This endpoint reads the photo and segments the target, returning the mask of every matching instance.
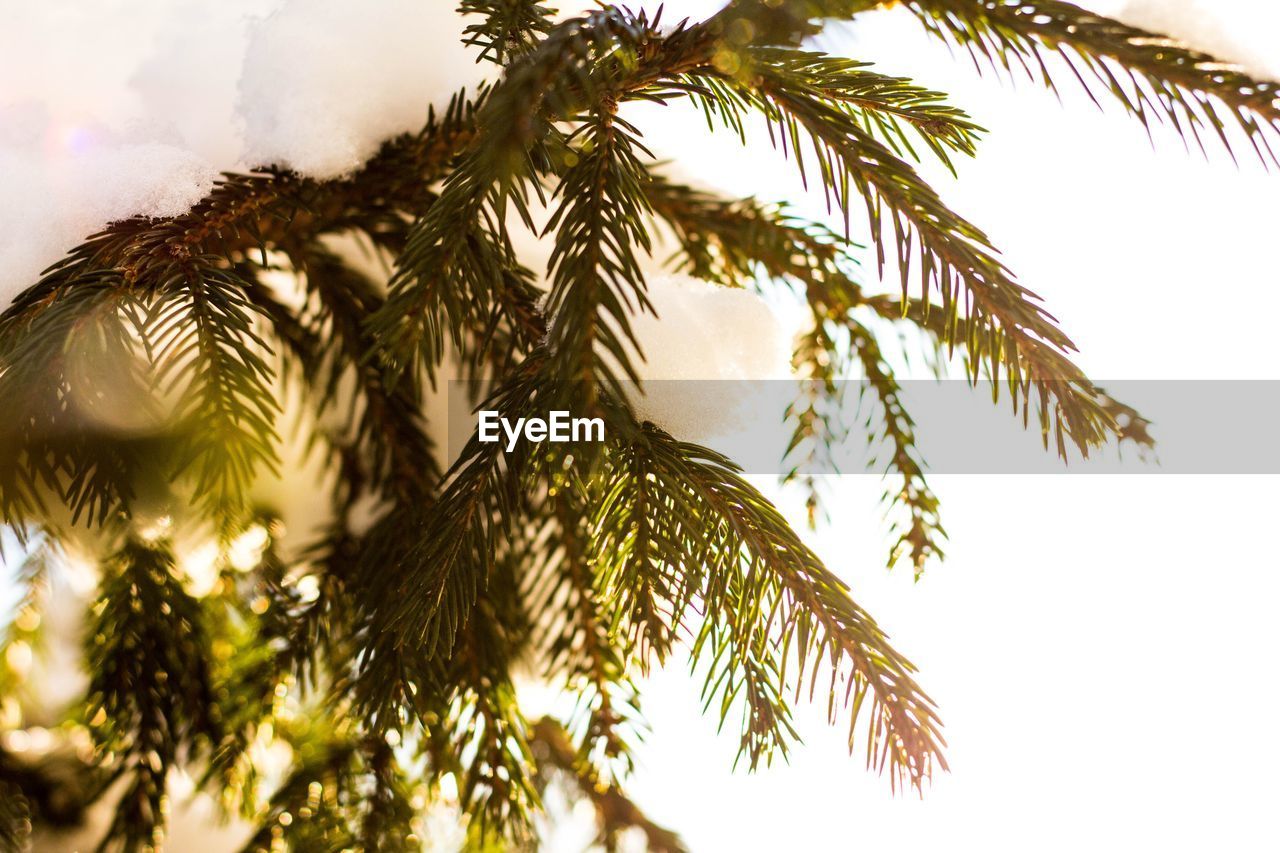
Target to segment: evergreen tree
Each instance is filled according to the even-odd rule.
[[[636,676],[683,646],[702,681],[707,710],[741,732],[741,763],[755,769],[793,746],[792,704],[813,694],[893,787],[919,788],[945,764],[940,718],[906,658],[733,462],[634,417],[623,384],[637,379],[631,319],[649,310],[643,266],[656,225],[674,234],[683,270],[724,287],[794,290],[813,313],[795,359],[813,392],[795,407],[794,480],[806,480],[804,459],[843,438],[830,414],[843,375],[861,375],[877,398],[901,517],[898,548],[919,570],[945,539],[892,368],[877,343],[890,324],[906,323],[965,359],[971,378],[1009,396],[1057,454],[1086,453],[1112,440],[1149,441],[1142,417],[1095,386],[1070,359],[1074,344],[1003,263],[983,231],[943,203],[912,163],[972,155],[983,130],[939,93],[803,45],[828,22],[875,12],[873,0],[735,0],[707,20],[669,23],[613,5],[567,21],[533,0],[465,0],[476,22],[460,35],[500,68],[495,85],[459,94],[416,133],[391,140],[354,176],[322,182],[272,168],[228,176],[186,215],[115,222],[74,249],[0,316],[0,519],[23,541],[25,598],[4,642],[32,647],[49,594],[48,557],[89,542],[101,563],[101,584],[87,621],[88,694],[57,731],[91,739],[92,749],[40,764],[0,751],[0,846],[19,849],[33,822],[61,823],[108,790],[118,800],[104,849],[149,849],[163,842],[168,780],[179,766],[258,828],[249,849],[409,851],[422,843],[421,813],[454,784],[476,848],[522,848],[536,843],[534,820],[547,785],[562,785],[594,805],[604,846],[635,830],[656,850],[682,850],[678,835],[651,822],[623,791],[642,720]],[[1021,73],[1049,87],[1069,85],[1198,143],[1250,149],[1270,163],[1280,118],[1277,88],[1176,43],[1053,0],[903,0],[923,27],[993,72]],[[661,176],[621,104],[693,100],[730,145],[763,115],[776,146],[824,189],[846,223],[842,232],[753,199],[722,199]],[[472,440],[448,470],[441,470],[424,424],[423,394],[449,359],[493,388],[484,406],[512,417],[565,407],[606,421],[605,443],[496,445]],[[304,550],[282,548],[274,508],[254,502],[254,480],[277,466],[286,395],[313,417],[300,420],[331,465],[332,530]],[[175,572],[175,536],[201,524],[221,547],[219,582],[200,597]],[[579,698],[565,719],[526,719],[512,684],[517,668],[559,681]],[[522,264],[508,229],[544,199],[554,212],[544,232],[555,248],[544,280]],[[875,294],[858,283],[854,233],[901,273],[900,295]],[[381,282],[334,248],[333,238],[355,234],[394,262]],[[89,410],[168,407],[143,433],[104,430]],[[262,786],[254,750],[273,740],[290,744],[294,764],[274,789]],[[306,300],[292,305],[268,281],[281,267],[299,274]],[[10,666],[0,685],[11,700],[24,688]],[[255,546],[247,572],[230,556],[246,540]]]

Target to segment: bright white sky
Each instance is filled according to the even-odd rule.
[[[948,561],[914,585],[908,572],[886,575],[878,479],[845,479],[834,512],[837,521],[812,542],[917,664],[947,723],[952,773],[939,778],[923,800],[890,796],[887,781],[870,776],[817,714],[800,714],[808,743],[785,765],[752,776],[730,773],[737,740],[700,715],[696,686],[677,667],[648,684],[646,709],[653,728],[631,790],[655,818],[680,830],[695,850],[855,849],[882,850],[1260,850],[1272,841],[1280,741],[1269,724],[1280,693],[1273,657],[1280,631],[1271,609],[1280,596],[1280,566],[1266,537],[1274,523],[1276,477],[962,477],[934,478],[951,536]],[[1094,378],[1280,378],[1272,346],[1280,298],[1274,234],[1280,179],[1247,162],[1238,170],[1219,152],[1209,164],[1165,136],[1154,151],[1139,128],[1115,112],[1102,116],[1077,95],[1063,105],[1028,84],[1015,88],[975,77],[968,65],[923,38],[902,14],[890,12],[826,42],[946,92],[991,131],[976,161],[963,164],[958,181],[931,170],[949,202],[987,230],[1024,282],[1038,292],[1083,350],[1079,360]],[[726,136],[708,140],[700,117],[642,108],[633,114],[660,155],[680,159],[681,169],[731,193],[791,199],[818,216],[820,204],[797,193],[793,169]],[[1276,21],[1270,3],[1171,4],[1241,20]],[[586,840],[569,832],[554,839],[553,849],[580,850]],[[718,2],[669,3],[694,17]],[[1170,22],[1194,29],[1196,20],[1180,13]],[[1219,18],[1202,18],[1205,33],[1218,32]]]

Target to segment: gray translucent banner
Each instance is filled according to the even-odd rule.
[[[1112,397],[1132,407],[1152,423],[1149,430],[1156,441],[1155,452],[1142,452],[1132,444],[1104,446],[1083,460],[1074,450],[1065,464],[1052,445],[1044,450],[1034,409],[1027,429],[1020,413],[1015,417],[1006,389],[995,404],[988,383],[973,386],[962,380],[902,380],[900,402],[914,422],[915,443],[927,472],[939,474],[1280,474],[1277,428],[1280,423],[1280,381],[1226,380],[1133,380],[1099,383]],[[803,472],[816,475],[879,472],[886,468],[891,446],[883,437],[883,409],[874,392],[858,379],[843,383],[844,406],[840,414],[847,433],[828,456],[807,457],[802,448],[786,457],[796,424],[785,416],[790,406],[802,406],[816,388],[803,380],[651,380],[644,383],[644,393],[630,387],[627,392],[636,414],[665,428],[678,438],[705,445],[734,459],[748,474],[782,474],[801,464]],[[451,382],[448,389],[449,450],[454,458],[478,428],[477,402],[484,393],[477,383]],[[499,427],[498,434],[505,445],[507,438]],[[585,413],[569,411],[570,419]]]

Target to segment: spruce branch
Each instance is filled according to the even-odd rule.
[[[499,533],[489,502],[509,493],[505,485],[507,478],[497,450],[488,446],[471,456],[429,511],[425,522],[434,535],[418,537],[419,546],[410,552],[411,568],[400,581],[401,596],[389,599],[394,612],[387,628],[402,635],[406,644],[428,658],[449,655],[458,629],[467,621],[478,591],[488,576]]]
[[[91,673],[87,718],[92,723],[103,756],[115,773],[130,778],[99,850],[136,850],[160,847],[166,812],[166,778],[179,761],[193,761],[220,739],[220,726],[207,657],[209,647],[201,605],[182,588],[167,544],[130,539],[105,563],[103,585],[88,639],[88,668]]]
[[[593,533],[592,552],[596,559],[600,591],[610,613],[610,633],[626,637],[642,662],[654,654],[660,661],[665,660],[677,636],[681,615],[696,593],[712,559],[709,540],[689,542],[690,547],[678,552],[680,541],[677,536],[690,509],[682,499],[680,482],[664,479],[649,454],[625,444],[612,457],[591,522]]]
[[[917,86],[908,79],[888,76],[871,70],[871,64],[815,52],[759,47],[742,50],[737,56],[732,74],[717,66],[719,73],[749,79],[755,65],[762,62],[775,66],[786,74],[789,88],[804,90],[811,96],[838,107],[860,122],[866,135],[878,139],[899,156],[920,159],[912,143],[913,138],[924,144],[932,155],[954,172],[952,154],[973,155],[982,130],[962,111],[946,103],[944,94]],[[745,128],[734,113],[712,108],[718,92],[695,86],[690,91],[710,109],[709,120],[716,114],[745,139]]]
[[[437,203],[412,228],[385,308],[372,318],[371,326],[382,343],[382,357],[393,379],[421,363],[431,375],[442,356],[446,328],[456,334],[456,329],[476,319],[479,304],[491,300],[503,269],[514,262],[505,230],[505,213],[511,207],[530,225],[526,195],[538,175],[563,160],[582,162],[582,152],[572,152],[557,124],[574,121],[585,110],[612,115],[614,104],[630,98],[662,99],[661,88],[714,57],[726,31],[723,19],[715,18],[698,25],[680,24],[667,34],[659,33],[658,22],[613,6],[559,23],[537,45],[514,58],[501,82],[486,94],[475,115],[476,136],[463,163],[448,176]],[[444,282],[460,282],[463,286],[444,287]],[[618,248],[630,249],[621,239]]]
[[[464,31],[464,44],[481,48],[478,61],[489,61],[501,66],[532,51],[551,30],[553,10],[534,0],[464,0],[459,7],[460,14],[483,16],[482,20],[468,25]]]
[[[532,228],[526,197],[531,182],[565,152],[565,142],[554,123],[572,119],[595,98],[607,97],[610,75],[598,80],[590,74],[598,59],[630,45],[633,51],[652,33],[646,20],[614,7],[559,23],[536,47],[512,62],[501,81],[487,96],[475,116],[476,136],[465,158],[448,177],[437,200],[411,230],[392,282],[387,305],[369,321],[381,344],[381,355],[392,379],[422,364],[430,377],[443,357],[447,334],[456,348],[462,345],[460,329],[485,316],[483,308],[503,286],[503,271],[517,265],[506,231],[506,214],[511,208]]]
[[[597,11],[561,22],[531,52],[510,66],[478,118],[483,167],[494,181],[511,187],[511,181],[529,179],[538,169],[537,156],[547,154],[544,146],[555,141],[551,128],[554,122],[573,120],[580,113],[644,85],[645,80],[638,79],[636,58],[657,35],[656,29],[643,14],[637,15],[619,7],[607,6]]]
[[[534,762],[527,740],[529,726],[518,705],[510,671],[523,643],[523,616],[518,600],[512,594],[516,588],[513,576],[496,577],[489,593],[480,597],[472,617],[461,627],[457,653],[450,663],[451,673],[445,682],[455,689],[446,693],[429,729],[439,751],[441,742],[460,767],[459,784],[460,804],[469,818],[472,836],[486,840],[506,837],[518,847],[531,845],[536,835],[532,817],[541,807]],[[452,763],[436,762],[436,772],[453,770]]]
[[[439,686],[440,670],[453,653],[461,629],[465,627],[490,576],[513,520],[520,514],[521,479],[528,450],[503,455],[500,443],[481,443],[473,436],[452,468],[437,499],[422,507],[401,507],[385,517],[374,534],[375,546],[364,553],[357,576],[360,586],[359,619],[366,646],[359,652],[352,688],[359,711],[375,732],[401,725],[415,710],[415,696]],[[533,380],[544,360],[536,355],[521,365],[518,373],[497,390],[484,405],[517,418],[546,405]],[[399,567],[395,573],[384,571],[387,564]]]
[[[472,154],[451,173],[438,197],[409,233],[403,252],[399,255],[385,305],[366,322],[379,345],[378,351],[391,384],[423,367],[433,381],[448,344],[461,348],[463,328],[480,324],[484,305],[492,300],[494,291],[501,286],[504,269],[516,263],[505,233],[503,198],[483,176],[479,155]]]
[[[818,458],[848,435],[847,427],[839,421],[839,379],[847,358],[837,339],[841,333],[864,343],[854,351],[866,378],[880,371],[886,380],[895,381],[881,360],[869,321],[908,324],[941,348],[949,338],[969,339],[968,321],[959,317],[954,326],[924,301],[865,292],[857,280],[856,244],[826,226],[791,215],[785,206],[764,204],[753,199],[723,199],[655,176],[646,186],[654,213],[670,227],[679,246],[680,266],[694,275],[730,286],[762,288],[774,281],[800,290],[814,316],[814,327],[800,342],[796,365],[805,372],[805,398],[794,403],[788,414],[797,424],[789,454],[797,459],[786,479],[802,481],[810,489],[809,506],[811,517],[821,508],[816,483],[802,474],[806,468],[831,468],[829,462]],[[893,503],[904,499],[912,514],[911,537],[920,543],[942,535],[936,503],[916,461],[894,470],[907,483],[918,483],[906,493],[893,493]],[[1119,446],[1132,443],[1144,454],[1154,446],[1147,418],[1095,385],[1091,393],[1096,405],[1107,412],[1112,434]],[[896,438],[894,458],[909,462],[910,428]],[[942,556],[935,544],[927,549]],[[917,521],[933,519],[921,527]]]
[[[367,357],[377,344],[363,321],[383,308],[384,302],[376,284],[333,253],[319,246],[309,246],[296,254],[309,293],[317,297],[319,310],[314,322],[337,342],[326,355],[324,377],[316,377],[320,392],[319,409],[324,410],[344,406],[353,410],[347,430],[367,460],[366,472],[374,485],[403,500],[419,499],[438,484],[442,476],[422,421],[421,401],[413,383],[388,384],[382,370]],[[343,377],[353,377],[357,390],[353,400],[339,394]]]
[[[893,441],[889,469],[903,480],[903,489],[892,493],[892,503],[902,502],[910,511],[911,525],[900,544],[910,544],[917,572],[928,555],[943,556],[935,541],[943,532],[937,517],[938,507],[916,455],[913,425],[900,402],[898,382],[881,356],[874,334],[855,316],[869,301],[854,278],[853,246],[844,238],[821,225],[792,217],[785,208],[760,204],[750,199],[725,201],[663,181],[654,190],[654,208],[674,229],[691,271],[731,284],[760,287],[772,280],[800,288],[813,315],[813,327],[798,341],[795,364],[803,373],[802,397],[786,413],[797,425],[786,455],[792,463],[784,480],[802,482],[808,490],[808,508],[811,524],[822,507],[818,481],[809,473],[818,468],[834,472],[830,450],[846,439],[850,431],[841,417],[849,360],[860,363],[864,380],[882,401],[882,437]],[[901,319],[901,314],[878,306],[891,319]]]
[[[101,525],[116,512],[127,512],[137,470],[144,465],[135,443],[94,434],[85,422],[97,405],[146,407],[132,343],[141,325],[139,300],[113,276],[101,275],[50,292],[29,311],[0,317],[0,399],[5,400],[10,414],[0,432],[0,521],[19,529],[26,523],[49,518],[49,497],[56,497],[69,508],[72,524],[82,519]],[[116,391],[110,399],[102,399],[105,387]]]
[[[1092,384],[1066,355],[1076,348],[1031,292],[1015,281],[983,232],[951,210],[913,168],[870,135],[841,104],[812,89],[797,69],[809,61],[806,55],[771,49],[754,51],[747,78],[726,78],[711,69],[696,74],[706,81],[710,92],[699,96],[705,108],[735,126],[746,108],[758,110],[775,129],[774,143],[794,157],[804,177],[807,155],[815,160],[823,188],[848,218],[857,195],[864,201],[881,268],[890,254],[884,243],[891,240],[905,295],[910,285],[914,263],[926,307],[932,291],[938,291],[948,344],[962,344],[968,353],[974,380],[985,366],[994,388],[1006,387],[1016,406],[1028,411],[1035,402],[1040,430],[1047,448],[1051,439],[1062,456],[1069,441],[1085,456],[1113,431],[1107,412],[1095,404]],[[970,334],[961,339],[954,333],[962,315]]]
[[[824,290],[839,287],[861,298],[861,287],[854,282],[855,251],[861,247],[825,225],[796,216],[786,205],[765,203],[753,198],[730,199],[674,182],[656,173],[644,184],[652,211],[673,231],[678,247],[676,267],[698,277],[733,287],[760,287],[770,280],[805,289],[821,283]]]
[[[806,77],[812,89],[834,102],[846,105],[855,116],[860,116],[867,131],[879,137],[899,155],[919,159],[911,145],[909,130],[920,138],[935,157],[950,167],[950,153],[974,156],[979,135],[984,131],[961,110],[946,103],[946,95],[917,86],[907,79],[888,76],[872,71],[871,64],[815,53],[793,55],[788,69]]]
[[[193,471],[195,493],[207,516],[226,524],[243,517],[251,483],[262,467],[272,471],[277,464],[275,422],[280,410],[273,392],[275,373],[267,358],[271,348],[254,326],[258,311],[246,295],[246,283],[208,261],[195,260],[191,263],[177,263],[162,275],[158,296],[149,313],[144,331],[156,361],[156,382],[163,392],[181,398],[173,419],[185,427],[174,465],[174,476]]]
[[[863,425],[869,445],[889,444],[887,459],[882,458],[885,476],[900,479],[900,487],[887,490],[883,498],[891,509],[901,506],[908,516],[905,529],[895,518],[890,531],[900,535],[889,552],[888,564],[891,569],[903,553],[909,553],[918,580],[930,558],[941,560],[944,556],[940,541],[947,537],[939,516],[940,505],[925,477],[923,461],[916,447],[915,423],[901,400],[902,389],[893,370],[883,356],[875,333],[857,317],[862,301],[860,289],[837,269],[834,275],[807,283],[807,300],[813,312],[813,329],[802,341],[796,357],[810,371],[806,385],[807,407],[798,409],[799,420],[790,450],[806,449],[811,456],[829,454],[831,448],[843,442],[850,432],[843,419],[847,383],[856,381],[862,398],[872,397],[879,416],[869,413]],[[859,365],[861,380],[837,381],[849,361]],[[810,513],[819,496],[810,478]],[[787,475],[793,480],[802,469],[798,466]],[[811,469],[818,460],[811,458],[806,462]]]
[[[603,775],[614,778],[628,774],[635,766],[630,739],[643,724],[639,708],[639,691],[631,676],[633,660],[630,649],[619,646],[608,628],[590,548],[589,511],[585,503],[585,484],[576,482],[567,472],[552,480],[545,501],[546,522],[532,531],[529,553],[543,555],[531,573],[531,612],[544,614],[535,625],[534,648],[541,650],[548,676],[564,676],[567,687],[579,696],[569,727],[583,760]]]
[[[530,845],[534,837],[533,816],[540,809],[538,781],[526,739],[528,725],[517,703],[511,673],[526,648],[530,630],[518,579],[524,559],[516,549],[504,548],[495,557],[488,585],[477,595],[473,616],[459,627],[450,657],[426,662],[434,670],[414,694],[412,716],[406,716],[404,730],[414,737],[415,726],[421,724],[419,751],[426,761],[425,782],[434,791],[449,777],[458,785],[460,806],[467,817],[470,844],[483,848],[508,842],[521,849]]]
[[[811,328],[798,336],[792,359],[793,369],[802,381],[799,396],[786,408],[785,417],[794,423],[794,431],[782,459],[786,467],[782,479],[783,484],[800,483],[806,492],[806,513],[810,529],[816,529],[819,519],[828,520],[824,506],[823,484],[818,472],[840,474],[833,451],[849,437],[849,429],[843,416],[845,395],[841,379],[847,371],[846,354],[826,323],[816,318]]]
[[[891,532],[900,534],[891,549],[888,562],[891,568],[903,553],[909,556],[917,578],[923,573],[926,563],[932,558],[940,559],[943,555],[940,541],[947,537],[939,518],[939,501],[928,484],[916,446],[914,422],[901,401],[901,387],[883,357],[874,334],[865,326],[853,320],[846,320],[841,325],[850,335],[850,346],[862,368],[865,383],[864,394],[868,389],[875,398],[881,411],[879,436],[892,446],[886,468],[901,480],[900,488],[886,493],[885,497],[891,507],[901,506],[908,513],[905,529],[895,522]]]
[[[592,411],[597,380],[614,395],[622,396],[622,381],[639,382],[629,350],[639,351],[639,344],[631,329],[631,316],[651,311],[637,253],[649,253],[651,242],[644,225],[649,210],[642,185],[648,174],[639,161],[640,146],[635,129],[613,114],[611,104],[589,117],[569,142],[579,141],[579,161],[567,171],[556,191],[560,201],[545,230],[555,235],[555,245],[548,265],[553,279],[548,297],[550,365],[551,374],[564,380],[575,380],[588,397],[580,403],[586,411]]]
[[[848,596],[847,589],[798,538],[781,514],[740,477],[733,463],[706,449],[676,441],[650,424],[630,428],[615,423],[615,434],[622,436],[594,525],[598,531],[597,558],[607,576],[633,559],[641,543],[647,553],[644,570],[667,585],[662,597],[672,623],[678,624],[696,597],[712,641],[698,641],[693,648],[710,652],[714,661],[708,690],[720,692],[740,684],[749,691],[742,748],[754,765],[793,737],[781,699],[789,687],[798,693],[807,677],[814,692],[825,657],[830,665],[828,712],[834,724],[840,712],[842,692],[848,712],[851,749],[863,704],[870,700],[867,742],[868,765],[889,773],[894,788],[907,782],[919,788],[935,766],[945,769],[939,723],[931,701],[913,681],[913,666],[889,646],[886,635]],[[645,512],[650,530],[643,541],[627,530],[639,512]],[[640,503],[636,480],[642,477],[662,499]],[[722,719],[732,706],[732,693],[721,702]]]
[[[1165,122],[1203,148],[1202,133],[1218,139],[1232,155],[1236,146],[1226,131],[1231,123],[1243,132],[1262,162],[1280,165],[1272,146],[1280,132],[1280,83],[1259,80],[1216,58],[1183,46],[1175,40],[1100,16],[1060,0],[906,0],[905,4],[932,34],[969,53],[979,68],[1022,72],[1052,89],[1057,88],[1047,57],[1059,56],[1096,104],[1099,93],[1114,97],[1126,111],[1148,127],[1154,122]]]

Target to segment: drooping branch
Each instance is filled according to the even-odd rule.
[[[705,623],[714,624],[714,642],[696,641],[696,650],[712,655],[710,689],[723,697],[719,713],[723,720],[740,689],[749,703],[742,745],[754,765],[794,736],[782,697],[789,688],[798,693],[806,679],[813,690],[824,662],[829,664],[832,722],[839,712],[838,694],[844,693],[852,749],[863,704],[868,701],[867,764],[890,774],[892,784],[922,785],[936,767],[945,769],[940,725],[932,702],[913,681],[914,667],[889,645],[886,635],[849,596],[846,586],[802,543],[780,513],[739,475],[732,463],[709,450],[676,441],[651,424],[627,426],[626,420],[612,424],[618,442],[614,464],[593,524],[599,531],[596,553],[605,577],[613,575],[635,587],[637,573],[663,580],[654,597],[654,612],[671,626],[681,625],[694,601]],[[643,479],[662,502],[650,508],[637,497],[636,479]],[[644,513],[649,531],[641,542],[634,521],[638,513]],[[641,546],[645,552],[644,564],[629,565]]]
[[[1048,58],[1055,55],[1065,61],[1070,73],[1097,102],[1098,95],[1110,96],[1145,126],[1162,120],[1203,147],[1202,133],[1217,139],[1231,152],[1236,146],[1226,132],[1230,123],[1243,132],[1262,161],[1280,165],[1272,146],[1280,137],[1280,83],[1256,79],[1230,63],[1180,44],[1177,40],[1115,21],[1060,0],[907,0],[905,4],[931,33],[968,52],[978,67],[1021,71],[1052,89],[1057,86]]]

